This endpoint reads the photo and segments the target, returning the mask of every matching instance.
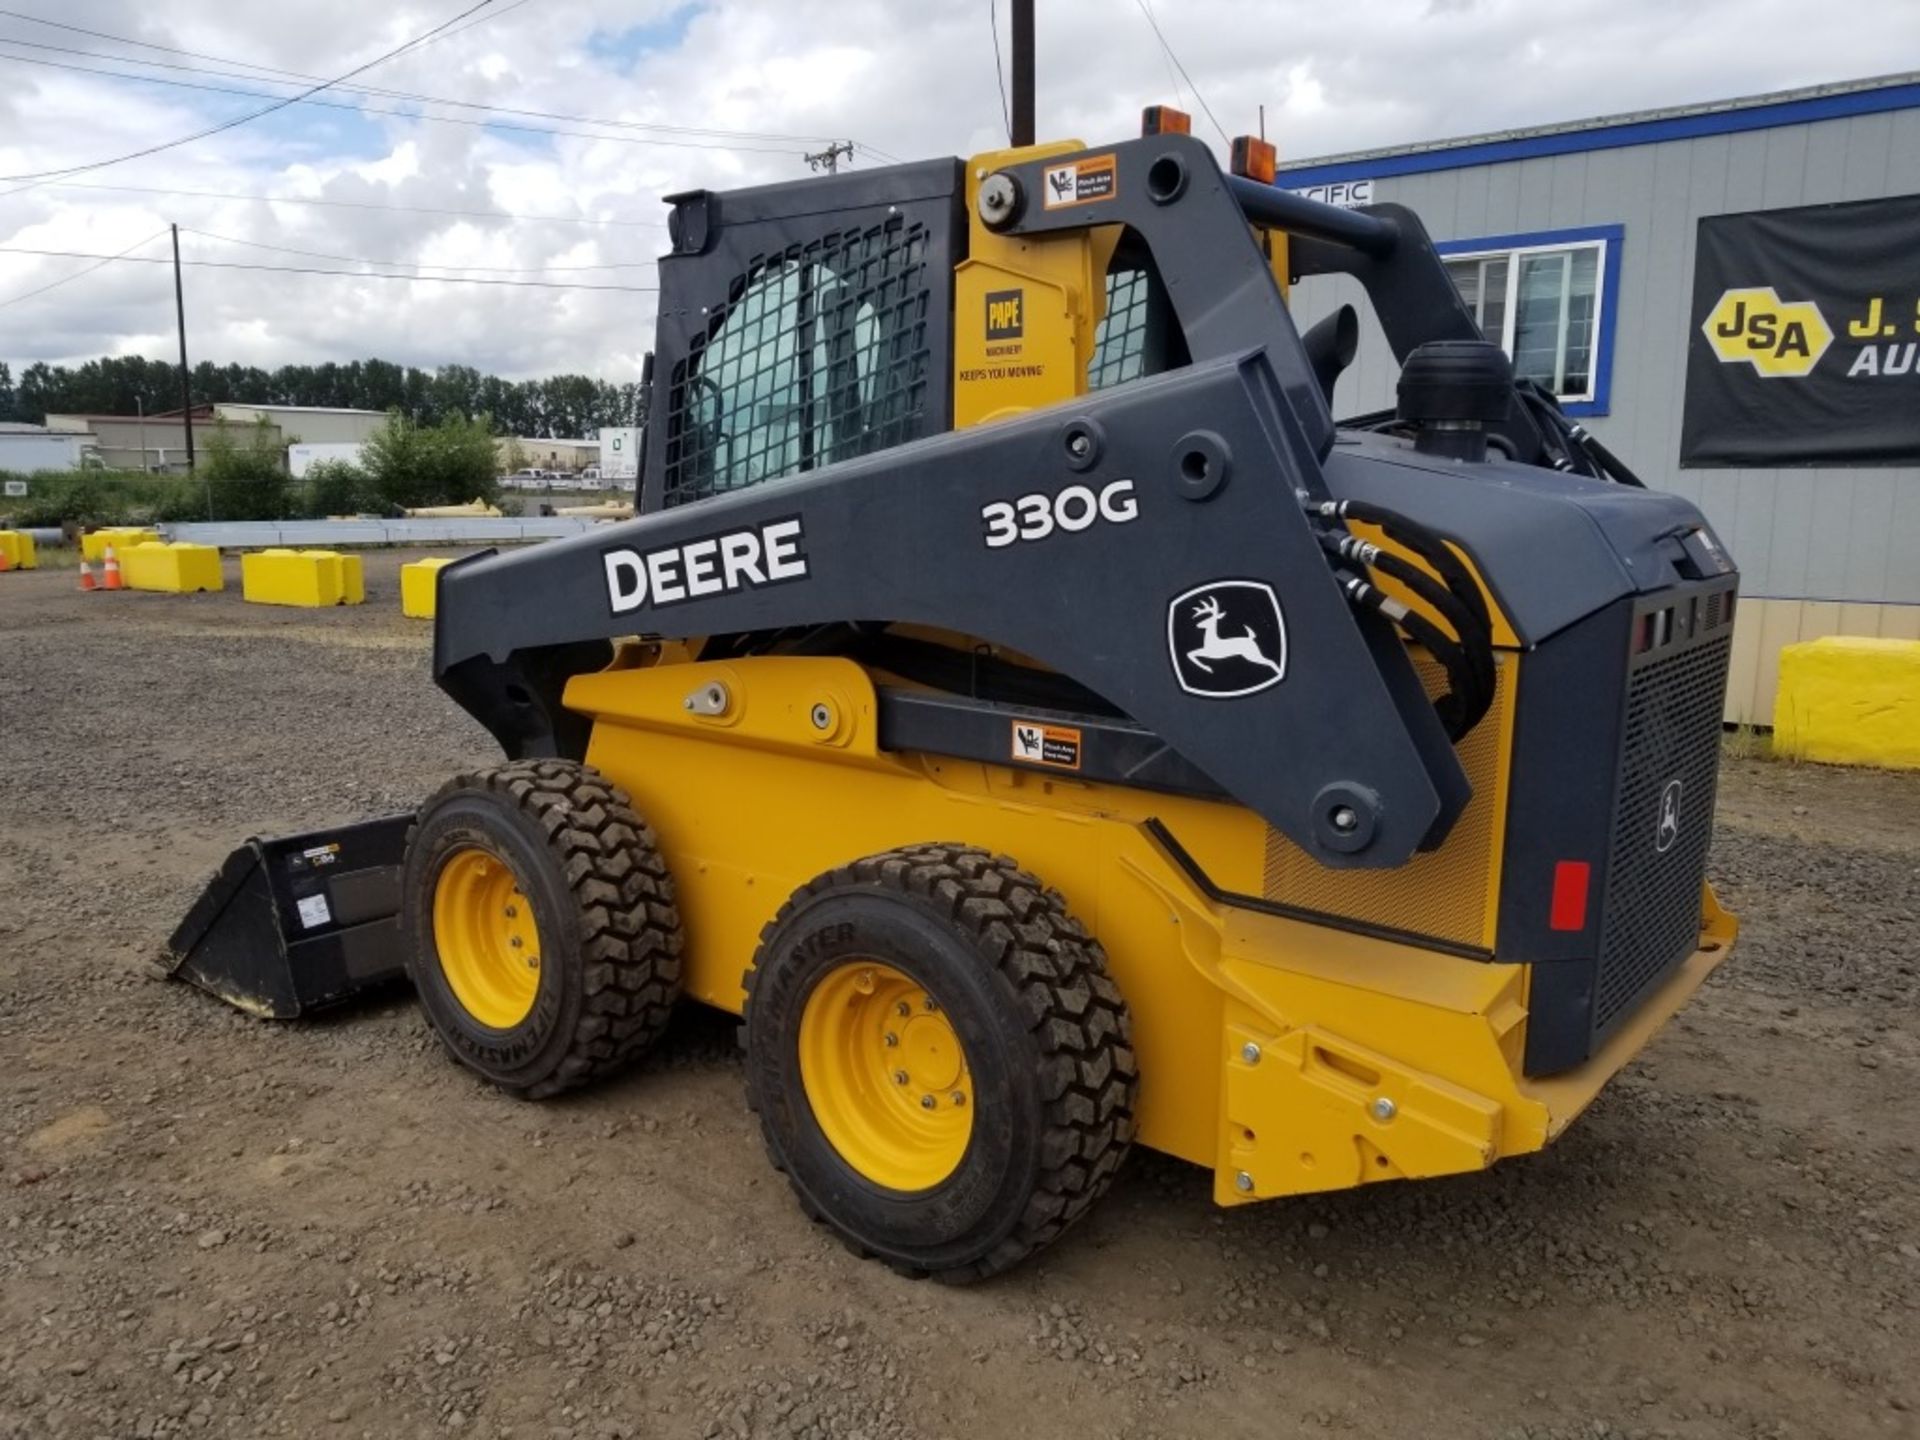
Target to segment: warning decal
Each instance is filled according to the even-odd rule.
[[[329,924],[332,918],[327,898],[323,893],[298,899],[295,904],[303,928],[310,929]]]
[[[1081,769],[1082,732],[1076,728],[1051,725],[1030,721],[1014,720],[1011,729],[1011,756],[1017,761],[1074,770]]]
[[[1047,210],[1111,199],[1117,194],[1117,176],[1115,155],[1108,154],[1049,167],[1044,171],[1043,204]]]

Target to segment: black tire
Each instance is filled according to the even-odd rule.
[[[528,1099],[545,1098],[611,1074],[637,1057],[658,1038],[680,993],[682,938],[673,885],[649,827],[634,813],[627,795],[590,767],[571,761],[545,759],[514,762],[459,776],[426,801],[409,832],[403,878],[403,914],[409,927],[408,968],[426,1017],[456,1060],[510,1092]],[[476,847],[508,866],[530,903],[543,956],[530,1012],[508,1029],[479,1024],[456,997],[440,962],[433,923],[435,887],[450,857]]]
[[[798,891],[764,930],[747,988],[741,1035],[746,1050],[749,1097],[774,1165],[786,1174],[805,1212],[836,1230],[856,1253],[882,1259],[902,1273],[964,1283],[1000,1273],[1056,1239],[1106,1190],[1133,1139],[1137,1074],[1126,1005],[1106,970],[1104,952],[1053,893],[1009,859],[957,844],[927,844],[869,857],[823,875]],[[808,997],[825,975],[859,959],[875,960],[911,978],[937,1000],[965,1051],[975,1090],[973,1126],[957,1169],[931,1188],[907,1193],[878,1185],[845,1160],[818,1123],[801,1076],[798,1034]]]

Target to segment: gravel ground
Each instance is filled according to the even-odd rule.
[[[917,1285],[855,1260],[797,1213],[750,1127],[729,1023],[692,1005],[640,1071],[578,1099],[536,1107],[502,1098],[453,1067],[401,999],[333,1021],[282,1027],[255,1021],[142,969],[216,863],[239,839],[401,809],[493,747],[428,681],[428,626],[398,618],[396,553],[369,557],[369,605],[355,612],[274,611],[223,596],[78,596],[70,572],[0,576],[0,1249],[0,1436],[721,1437],[1184,1436],[1920,1436],[1920,1127],[1904,1104],[1920,1087],[1920,779],[1735,760],[1726,768],[1713,875],[1747,927],[1733,962],[1557,1146],[1485,1174],[1217,1213],[1199,1170],[1139,1153],[1093,1217],[1034,1266],[972,1290]]]

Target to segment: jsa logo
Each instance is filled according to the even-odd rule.
[[[1702,331],[1718,358],[1725,363],[1749,362],[1763,378],[1796,378],[1808,375],[1833,342],[1833,332],[1813,301],[1784,302],[1770,286],[1727,290],[1703,323]]]

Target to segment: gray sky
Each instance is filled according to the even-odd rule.
[[[358,260],[496,268],[458,272],[504,279],[646,287],[663,240],[661,194],[804,177],[803,151],[837,135],[901,158],[970,153],[1005,143],[986,4],[894,0],[497,0],[446,35],[349,83],[540,114],[536,117],[346,93],[321,96],[346,109],[300,105],[207,139],[51,183],[0,182],[0,248],[166,256],[166,241],[139,242],[177,222],[188,259],[340,269],[366,266],[248,248],[236,240]],[[1160,28],[1228,134],[1253,131],[1260,103],[1284,160],[1920,69],[1920,2],[1853,0],[1824,21],[1801,0],[1287,0],[1154,0]],[[284,73],[336,76],[456,15],[474,0],[277,0],[270,5],[214,0],[0,0],[93,36],[0,14],[0,176],[82,165],[190,134],[268,103],[219,91],[293,94]],[[579,370],[616,381],[633,378],[652,331],[651,293],[424,283],[190,268],[187,305],[194,358],[262,364],[378,356],[428,367],[456,361],[516,377]],[[1196,133],[1225,148],[1154,39],[1139,0],[1039,0],[1039,134],[1097,141],[1135,134],[1141,105],[1169,101],[1196,113]],[[87,261],[0,253],[0,361],[71,361],[108,353],[172,354],[172,278],[166,265],[119,263],[17,304],[9,299],[85,268]],[[310,197],[380,208],[259,203],[176,192]],[[598,223],[470,218],[421,210],[497,211]],[[421,120],[421,112],[521,127]],[[729,133],[700,135],[632,126],[690,127]]]

